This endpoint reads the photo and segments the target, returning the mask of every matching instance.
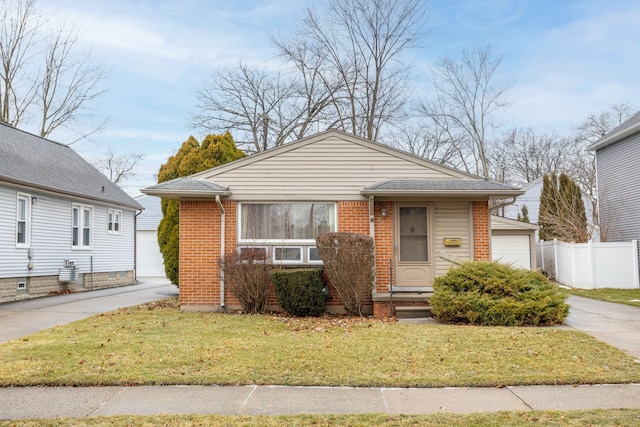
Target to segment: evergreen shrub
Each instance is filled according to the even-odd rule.
[[[322,268],[308,268],[306,269],[284,269],[273,272],[271,276],[280,307],[288,313],[297,316],[318,316],[324,312],[326,308],[326,293],[322,279]]]
[[[562,324],[567,316],[569,307],[565,302],[566,296],[560,293],[556,285],[551,282],[540,272],[514,268],[506,264],[486,261],[470,261],[449,270],[446,275],[438,277],[434,282],[434,295],[430,299],[435,317],[448,322],[480,325],[503,326],[537,326]]]

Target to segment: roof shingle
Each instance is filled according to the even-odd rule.
[[[68,146],[42,138],[4,124],[0,123],[0,181],[3,181],[58,193],[90,199],[138,209],[143,208],[137,202]]]

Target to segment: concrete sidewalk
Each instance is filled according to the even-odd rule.
[[[595,409],[618,408],[640,408],[640,384],[622,385],[566,386],[542,386],[494,388],[450,388],[426,389],[319,387],[241,386],[220,387],[216,386],[120,387],[54,387],[0,388],[0,420],[34,418],[111,416],[112,415],[195,414],[246,415],[383,413],[392,414],[464,413],[504,411]]]
[[[89,291],[6,303],[0,304],[0,343],[26,336],[36,332],[82,319],[98,314],[124,307],[137,305],[172,296],[178,295],[177,287],[164,278],[140,278],[139,283],[128,286]]]

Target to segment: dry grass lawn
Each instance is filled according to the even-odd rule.
[[[464,415],[450,414],[414,415],[385,415],[377,414],[355,415],[311,415],[289,416],[224,416],[184,415],[134,416],[121,416],[75,419],[24,420],[0,422],[0,426],[17,426],[24,427],[57,426],[63,427],[70,426],[118,427],[135,426],[145,427],[160,426],[178,426],[182,427],[201,426],[258,426],[262,427],[299,426],[379,426],[383,427],[406,426],[417,426],[430,427],[443,426],[452,427],[485,426],[489,427],[500,426],[522,427],[527,426],[551,426],[566,427],[589,426],[631,426],[640,424],[640,415],[637,410],[614,409],[616,410],[507,412],[471,414]]]
[[[228,385],[260,384],[335,386],[434,387],[455,386],[489,386],[547,384],[628,383],[640,381],[640,364],[624,353],[585,334],[560,328],[513,328],[410,324],[402,324],[388,321],[330,316],[317,319],[293,318],[276,315],[250,316],[246,315],[180,312],[174,299],[163,302],[123,309],[45,331],[25,338],[0,345],[0,386],[57,385],[118,385],[209,384]]]

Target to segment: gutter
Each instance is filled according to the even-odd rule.
[[[225,234],[226,214],[225,210],[221,202],[220,195],[216,195],[215,200],[221,212],[221,221],[220,225],[221,229],[220,236],[220,251],[222,257],[225,253]],[[220,269],[220,302],[221,308],[225,308],[225,290],[224,273],[224,269]]]

